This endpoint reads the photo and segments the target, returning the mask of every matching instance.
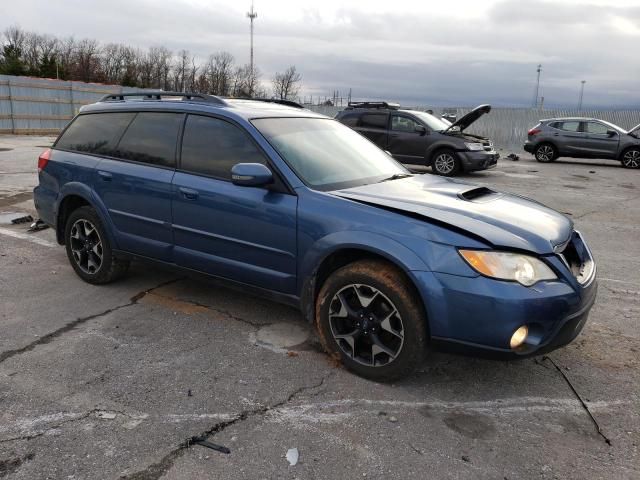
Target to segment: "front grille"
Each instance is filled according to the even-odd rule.
[[[584,284],[588,283],[593,277],[595,266],[592,256],[588,248],[584,242],[579,232],[574,231],[569,241],[561,247],[557,254],[563,262],[568,268],[579,283]]]

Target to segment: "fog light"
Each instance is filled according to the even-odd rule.
[[[525,324],[516,330],[513,334],[510,341],[510,345],[511,349],[516,349],[524,343],[527,338],[528,334],[528,328]]]

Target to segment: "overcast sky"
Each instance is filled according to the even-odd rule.
[[[581,80],[586,80],[585,106],[640,106],[640,0],[592,1],[564,0],[444,0],[440,1],[256,0],[255,60],[266,82],[274,72],[295,64],[303,76],[303,95],[330,95],[334,89],[346,94],[351,87],[354,98],[389,99],[408,105],[461,106],[489,103],[496,105],[529,106],[533,101],[537,63],[543,63],[541,90],[546,106],[577,106]],[[25,0],[2,0],[1,28],[17,23],[25,29],[64,36],[96,38],[102,42],[120,42],[143,48],[161,44],[174,51],[185,48],[203,59],[218,49],[231,52],[239,63],[249,63],[249,21],[245,15],[251,0],[222,2],[218,0]]]

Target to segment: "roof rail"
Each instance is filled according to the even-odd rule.
[[[145,100],[161,100],[165,97],[181,97],[181,100],[192,101],[222,105],[229,105],[224,100],[218,97],[211,95],[197,93],[165,91],[143,91],[141,92],[133,92],[110,94],[106,95],[99,100],[99,102],[116,101],[123,101],[128,97],[141,97]]]
[[[400,108],[400,104],[383,101],[378,102],[349,102],[347,107],[351,109],[362,108],[376,108],[380,109],[380,108],[396,110]]]
[[[255,98],[249,98],[251,99],[246,99],[248,100],[264,102],[273,103],[288,106],[290,107],[303,109],[306,108],[302,105],[296,102],[290,100],[280,99]]]

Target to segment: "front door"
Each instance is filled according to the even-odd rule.
[[[297,196],[290,194],[277,182],[272,188],[257,188],[234,185],[231,181],[231,167],[238,163],[268,163],[264,154],[242,128],[223,119],[198,115],[189,115],[185,125],[179,169],[173,179],[173,200],[174,260],[179,265],[255,286],[285,293],[295,293],[296,284],[297,222]]]
[[[602,158],[615,158],[617,154],[620,135],[610,127],[602,123],[595,121],[586,121],[583,128],[586,134],[585,145],[589,152],[590,156]],[[616,133],[611,135],[607,132],[614,131]]]
[[[428,133],[417,131],[418,128],[426,128],[419,122],[411,117],[401,114],[392,114],[387,149],[397,160],[403,163],[414,164],[424,164],[426,148],[426,142],[425,138]]]

